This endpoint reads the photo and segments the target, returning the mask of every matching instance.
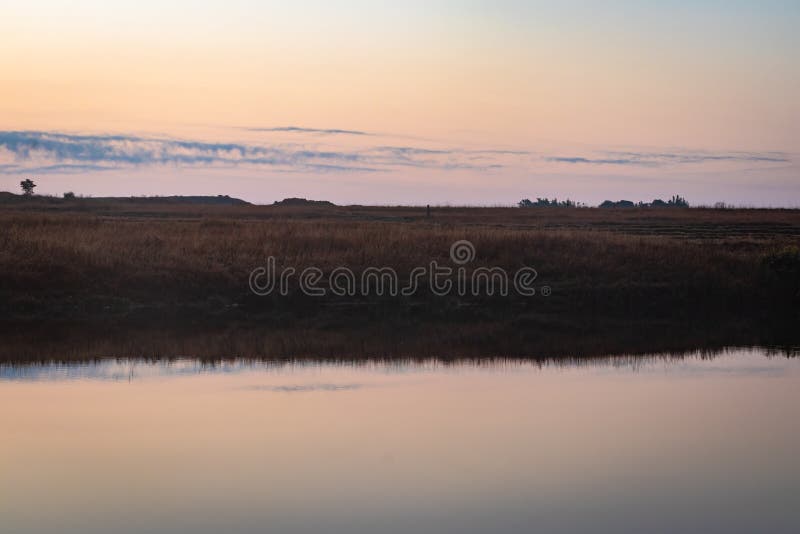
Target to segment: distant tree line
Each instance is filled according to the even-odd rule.
[[[667,201],[660,199],[654,199],[651,203],[641,202],[636,203],[626,200],[621,200],[616,202],[607,200],[600,204],[600,208],[631,208],[635,207],[654,208],[689,207],[689,204],[685,198],[679,195],[675,195]]]
[[[551,199],[545,198],[537,198],[535,202],[527,198],[522,200],[518,203],[519,207],[525,208],[532,207],[586,207],[586,205],[568,199],[560,201],[556,198]]]
[[[645,202],[634,203],[633,201],[625,200],[614,201],[606,200],[599,205],[600,208],[633,208],[637,207],[648,208],[658,208],[689,207],[689,204],[683,196],[675,195],[668,200],[656,199],[649,203]],[[580,207],[587,207],[585,203],[576,202],[569,199],[560,201],[556,198],[551,199],[538,197],[534,202],[527,198],[519,201],[518,206],[522,208],[545,207],[565,207],[569,208]]]

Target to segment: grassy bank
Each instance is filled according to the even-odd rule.
[[[77,203],[29,204],[0,207],[0,313],[5,317],[66,317],[120,315],[185,310],[189,313],[279,316],[284,310],[335,313],[369,304],[406,309],[419,307],[429,313],[467,306],[520,308],[520,313],[585,313],[627,315],[683,313],[693,309],[719,309],[758,313],[794,309],[800,282],[800,212],[791,210],[621,209],[575,209],[435,208],[428,217],[424,208],[214,206]],[[404,280],[414,268],[432,262],[453,266],[449,255],[451,243],[465,239],[474,244],[477,256],[467,267],[497,266],[512,272],[526,265],[538,270],[537,285],[552,288],[550,297],[435,297],[423,289],[412,298],[349,297],[311,298],[294,288],[288,297],[256,297],[248,288],[249,273],[273,255],[279,267],[317,267],[327,274],[340,265],[359,273],[369,267],[393,267]]]
[[[114,317],[83,320],[22,320],[0,321],[0,364],[63,361],[85,361],[109,358],[137,358],[154,359],[192,357],[211,362],[236,358],[273,361],[322,360],[355,362],[373,360],[415,360],[436,359],[441,361],[515,359],[570,363],[578,359],[621,355],[686,354],[712,355],[728,348],[759,346],[787,356],[797,356],[800,348],[796,322],[768,317],[752,317],[733,314],[706,317],[693,314],[662,320],[639,317],[621,318],[593,315],[518,314],[516,310],[498,309],[483,315],[469,309],[457,309],[445,314],[411,313],[367,305],[346,313],[316,314],[303,311],[243,321],[179,316],[141,316],[121,321]]]

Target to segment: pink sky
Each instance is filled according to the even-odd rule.
[[[38,0],[7,6],[0,22],[4,53],[0,55],[0,189],[17,190],[21,178],[34,176],[40,193],[59,194],[68,191],[89,195],[230,194],[260,203],[297,195],[346,203],[513,204],[522,197],[553,196],[594,203],[609,199],[649,200],[679,193],[698,205],[720,201],[747,205],[800,206],[800,68],[796,59],[800,8],[781,2],[678,2],[666,7],[652,2],[617,1],[601,7],[579,3],[411,1],[398,7],[359,2],[226,2],[114,2]]]

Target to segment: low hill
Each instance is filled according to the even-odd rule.
[[[243,200],[226,195],[206,196],[157,196],[127,197],[80,197],[66,198],[36,195],[30,196],[20,195],[8,192],[0,192],[0,203],[38,202],[53,203],[121,203],[146,204],[206,205],[228,206],[245,205],[251,204]]]
[[[125,202],[145,204],[191,204],[214,205],[251,205],[246,201],[226,195],[218,195],[216,196],[159,196],[137,197],[99,197],[81,200],[92,200],[114,202]]]

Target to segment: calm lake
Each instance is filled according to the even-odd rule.
[[[190,359],[162,361],[100,360],[89,363],[0,363],[0,531],[4,533],[340,533],[699,532],[800,532],[800,358],[758,349],[737,349],[711,355],[627,357],[541,363],[516,360],[309,362],[222,361],[212,364]]]

